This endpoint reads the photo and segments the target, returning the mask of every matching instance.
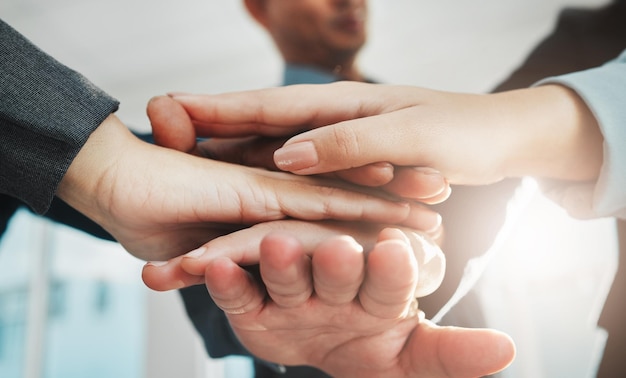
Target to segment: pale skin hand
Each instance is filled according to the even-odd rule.
[[[236,115],[223,113],[220,109],[213,109],[210,104],[199,101],[185,108],[178,102],[167,96],[158,96],[150,100],[146,110],[151,122],[155,141],[159,145],[200,156],[241,165],[263,167],[272,170],[278,170],[273,157],[275,151],[286,141],[287,137],[303,130],[299,127],[291,128],[282,128],[264,127],[258,130],[262,136],[257,135],[254,128],[247,128],[242,132],[240,125],[220,124],[227,119],[237,119]],[[356,184],[380,188],[393,195],[430,204],[438,203],[448,198],[450,191],[449,183],[437,172],[430,168],[416,167],[399,167],[386,162],[377,162],[356,168],[341,170],[326,174],[326,176],[337,177]],[[246,104],[227,104],[232,106],[232,110],[244,118],[249,115],[241,110]],[[232,136],[245,135],[240,138],[219,138],[226,134]],[[197,137],[212,137],[208,140],[198,142]],[[206,104],[208,109],[204,111]]]
[[[376,244],[376,235],[388,226],[369,223],[326,221],[320,222],[311,222],[296,220],[281,220],[261,223],[214,239],[188,254],[176,257],[166,262],[150,262],[144,266],[142,277],[147,286],[158,291],[170,290],[204,283],[205,271],[210,262],[218,258],[225,257],[242,266],[259,264],[261,241],[270,234],[279,231],[298,236],[299,242],[306,251],[311,251],[328,239],[349,235],[368,251]],[[430,294],[441,284],[445,271],[445,257],[439,247],[428,237],[419,232],[409,229],[404,229],[405,239],[410,242],[419,270],[418,283],[414,295],[420,297]]]
[[[257,134],[276,136],[290,135],[297,131],[316,128],[293,137],[274,156],[277,167],[299,174],[318,174],[387,161],[397,166],[417,166],[434,168],[454,184],[489,184],[506,177],[530,176],[574,180],[589,180],[597,177],[602,161],[602,137],[594,117],[581,99],[570,89],[555,84],[496,94],[480,95],[443,92],[414,87],[342,82],[325,85],[305,85],[212,96],[181,95],[173,97],[184,106],[197,128],[211,128],[213,133],[224,137]],[[231,110],[240,105],[242,110],[236,114]]]
[[[394,224],[399,223],[414,227],[424,209],[409,203],[386,200],[376,196],[347,190],[340,183],[245,167],[209,160],[145,143],[134,137],[115,116],[111,115],[92,134],[71,165],[60,185],[57,194],[60,198],[104,227],[132,254],[145,260],[165,260],[197,248],[209,240],[247,225],[290,217],[311,220],[331,219],[346,220],[366,220]]]
[[[250,352],[261,358],[281,364],[315,366],[334,376],[350,377],[476,377],[491,374],[504,369],[514,359],[515,347],[508,336],[494,330],[438,327],[416,316],[411,306],[413,289],[416,283],[417,267],[409,244],[401,232],[391,229],[383,230],[364,264],[362,247],[346,236],[328,239],[315,248],[310,258],[297,240],[284,234],[272,234],[263,239],[260,252],[260,269],[266,290],[233,261],[225,257],[215,258],[206,268],[206,284],[217,305],[224,309],[235,333]]]

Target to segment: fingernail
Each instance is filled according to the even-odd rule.
[[[275,151],[274,156],[274,160],[278,168],[289,171],[295,171],[300,170],[314,166],[320,162],[313,142],[307,141],[287,145]]]
[[[373,166],[379,169],[393,169],[394,167],[391,163],[387,162],[378,162],[370,164]]]
[[[436,231],[441,227],[442,223],[442,218],[440,214],[435,212],[434,211],[431,215],[431,219],[429,223],[429,224],[433,225],[426,231],[429,232],[434,232]]]
[[[415,167],[414,170],[427,177],[430,183],[431,187],[436,188],[433,193],[429,193],[426,197],[418,198],[416,199],[430,198],[440,194],[447,189],[448,183],[445,177],[437,170],[427,167]]]
[[[164,266],[168,264],[168,261],[150,261],[145,264],[147,265],[151,265],[157,267],[159,267]]]
[[[205,251],[205,248],[199,248],[194,250],[193,250],[185,254],[185,257],[196,258],[197,258],[203,255]]]
[[[415,167],[414,169],[419,172],[426,175],[434,175],[438,176],[443,177],[439,171],[435,169],[428,167]]]

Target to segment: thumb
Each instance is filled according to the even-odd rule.
[[[183,106],[168,96],[157,96],[150,100],[147,107],[147,114],[150,120],[154,139],[156,144],[160,146],[188,153],[198,154],[196,144],[196,131],[190,118]]]
[[[431,371],[433,376],[441,376],[443,371],[447,377],[475,377],[484,376],[496,373],[508,367],[515,358],[515,347],[511,337],[501,332],[490,329],[474,329],[454,327],[439,327],[425,320],[417,329],[415,337],[422,340],[422,345],[434,345],[433,352],[435,356],[422,355],[426,359],[422,361],[414,361],[415,364]],[[426,340],[433,338],[432,343]]]
[[[380,115],[340,122],[335,124],[321,127],[302,133],[288,140],[283,146],[274,152],[274,162],[279,169],[305,175],[325,173],[349,169],[375,163],[386,162],[396,165],[406,165],[417,166],[421,165],[413,155],[418,151],[412,141],[415,137],[410,134],[408,121],[402,112],[393,112]]]

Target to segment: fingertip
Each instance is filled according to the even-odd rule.
[[[419,277],[418,264],[406,239],[399,230],[390,228],[381,232],[382,241],[378,242],[367,257],[366,276],[359,298],[362,305],[368,313],[381,318],[397,318],[406,315],[414,299],[414,295]]]
[[[415,297],[422,297],[433,293],[442,283],[445,275],[446,265],[445,255],[439,246],[430,239],[415,231],[408,230],[404,233],[409,239],[412,251],[417,261],[419,272],[419,278],[415,293]]]
[[[313,284],[318,298],[326,304],[335,305],[347,303],[353,300],[358,293],[365,276],[365,260],[362,247],[353,237],[346,235],[332,237],[319,244],[315,250],[312,257]]]
[[[169,261],[149,261],[142,266],[141,278],[145,285],[149,288],[156,291],[167,291],[169,286],[163,278],[168,273],[167,266]]]
[[[266,254],[275,252],[279,252],[282,250],[286,250],[301,249],[301,244],[296,238],[291,235],[284,232],[277,231],[273,231],[264,236],[261,240],[260,245],[260,254]]]
[[[485,369],[484,375],[497,373],[507,368],[514,360],[516,356],[516,348],[513,339],[507,334],[503,332],[491,329],[476,329],[474,336],[473,348],[468,345],[468,349],[471,348],[467,353],[471,353],[474,355],[472,365],[467,369]],[[486,369],[487,365],[491,368]]]
[[[174,101],[169,97],[165,95],[156,95],[149,99],[146,110],[149,117],[151,118],[155,115],[161,115],[164,108],[169,108]]]
[[[380,242],[387,240],[400,240],[404,242],[408,245],[410,245],[410,242],[406,234],[401,230],[397,228],[391,227],[387,227],[380,231],[377,240]]]
[[[164,266],[168,264],[168,261],[149,261],[144,264],[144,268],[149,266],[154,267],[160,267]]]
[[[315,262],[328,261],[329,266],[335,264],[334,269],[338,269],[343,263],[351,264],[355,262],[362,262],[364,249],[362,245],[357,242],[351,235],[337,235],[323,241],[316,247],[312,257]],[[345,267],[348,269],[352,269],[352,267]]]
[[[179,151],[188,152],[192,151],[196,146],[196,131],[189,116],[181,104],[167,96],[162,95],[151,98],[147,107],[147,113],[150,120],[153,136],[155,144]]]
[[[443,191],[435,195],[430,197],[417,199],[419,201],[426,204],[433,205],[441,203],[447,200],[450,196],[452,192],[452,190],[451,186],[447,183],[446,182],[446,186]]]
[[[292,172],[298,172],[309,171],[319,163],[319,159],[315,145],[312,141],[303,141],[290,144],[286,144],[274,152],[274,162],[279,169]]]
[[[158,102],[161,101],[162,98],[166,98],[169,96],[161,95],[156,95],[152,97],[148,100],[148,105],[150,105]]]
[[[434,169],[426,167],[396,167],[393,179],[384,187],[387,191],[393,194],[404,198],[408,198],[429,204],[433,204],[441,202],[449,197],[451,190],[448,180],[438,171]]]
[[[514,361],[516,353],[515,344],[510,336],[500,331],[484,328],[476,329],[446,326],[437,326],[427,320],[422,322],[418,329],[422,337],[428,338],[432,337],[437,340],[435,349],[439,367],[443,369],[450,376],[488,376],[499,372],[505,369]]]
[[[195,285],[203,282],[203,278],[188,274],[180,269],[180,266],[171,260],[168,262],[148,262],[143,266],[141,276],[142,280],[147,287],[156,291],[167,291]]]
[[[409,211],[407,217],[402,223],[405,226],[421,231],[429,233],[430,232],[436,232],[442,225],[442,218],[439,213],[422,204],[412,203],[414,204],[409,204]]]
[[[223,281],[229,280],[237,267],[228,257],[220,256],[206,262],[203,270],[206,283],[210,292],[212,288],[218,290],[222,290],[224,286],[228,287],[228,284]]]
[[[515,360],[516,354],[516,346],[513,338],[509,335],[503,332],[495,331],[499,334],[497,335],[500,344],[499,348],[501,356],[502,364],[506,366],[502,367],[505,368],[511,364]]]

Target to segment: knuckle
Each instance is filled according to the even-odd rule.
[[[334,139],[339,152],[337,158],[343,157],[360,156],[360,149],[359,136],[353,128],[349,127],[336,127],[333,131],[334,135]]]

